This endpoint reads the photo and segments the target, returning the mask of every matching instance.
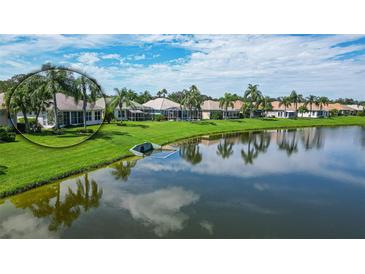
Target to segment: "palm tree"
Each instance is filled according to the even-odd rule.
[[[317,97],[313,95],[309,95],[306,99],[305,106],[309,105],[309,109],[310,113],[309,111],[310,115],[309,113],[310,118],[312,115],[312,111],[314,103],[316,106],[317,104]]]
[[[220,143],[217,147],[217,155],[221,156],[224,159],[229,158],[233,153],[233,143],[227,140],[227,138],[225,138],[222,145],[222,143]]]
[[[194,85],[192,85],[188,91],[185,91],[184,96],[181,101],[183,106],[187,108],[189,111],[190,115],[189,119],[191,119],[191,112],[194,110],[199,110],[202,102],[202,97],[200,92],[198,88]]]
[[[71,72],[68,71],[61,67],[56,67],[50,64],[44,64],[41,69],[45,71],[46,83],[46,89],[52,94],[53,100],[53,107],[55,123],[55,128],[59,130],[59,120],[58,113],[57,100],[56,93],[63,93],[67,95],[73,95],[74,91],[74,80],[72,76]]]
[[[98,96],[101,96],[100,88],[96,83],[96,82],[82,75],[82,76],[77,79],[75,83],[76,87],[74,95],[75,100],[78,101],[81,97],[83,101],[83,107],[82,105],[83,113],[83,120],[85,130],[86,128],[86,114],[87,104],[88,102],[93,103],[96,101]]]
[[[226,92],[223,97],[222,96],[219,100],[219,107],[224,109],[225,111],[223,117],[223,118],[227,118],[229,116],[227,115],[228,107],[234,108],[234,98],[232,94]]]
[[[160,97],[166,97],[168,93],[168,91],[164,88],[162,89],[161,90],[157,92],[157,96]]]
[[[293,90],[290,95],[289,98],[290,98],[292,103],[293,103],[295,108],[295,113],[297,117],[298,111],[298,103],[301,103],[303,101],[303,97],[300,93],[299,95],[295,90]]]
[[[135,106],[135,105],[130,96],[130,94],[126,88],[118,89],[116,88],[114,89],[117,94],[111,103],[112,109],[115,109],[117,106],[122,116],[123,105],[127,106],[125,107],[130,107],[134,108]],[[121,122],[122,124],[122,121]]]
[[[324,96],[320,96],[322,97],[318,97],[316,103],[319,107],[322,112],[324,106],[328,106],[328,105],[330,102],[329,98],[328,98]]]
[[[281,98],[280,99],[279,106],[280,108],[283,104],[284,108],[284,117],[286,117],[287,109],[287,108],[291,106],[291,98],[286,96],[285,96]]]
[[[298,111],[301,115],[303,118],[303,114],[308,112],[308,110],[306,106],[304,105],[300,106],[300,108],[299,106]]]
[[[271,111],[273,108],[270,97],[266,96],[261,98],[260,103],[261,108],[264,112]]]
[[[262,98],[262,94],[260,90],[259,91],[257,83],[256,85],[249,84],[247,89],[244,93],[244,101],[247,101],[251,103],[251,106],[254,107],[250,109],[250,118],[252,118],[254,113],[254,110],[257,110],[259,103],[258,103],[261,99]]]

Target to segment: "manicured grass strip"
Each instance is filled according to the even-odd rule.
[[[280,119],[249,119],[218,121],[184,122],[128,122],[125,127],[114,124],[104,125],[95,137],[78,146],[64,149],[46,148],[32,144],[20,136],[17,136],[17,142],[11,143],[0,143],[0,166],[6,166],[6,173],[0,176],[0,196],[10,195],[60,178],[103,165],[130,155],[129,149],[134,145],[145,141],[149,141],[160,144],[164,144],[189,137],[208,134],[261,129],[292,128],[298,127],[356,125],[365,126],[365,117],[337,117],[328,119],[300,119],[296,120]],[[41,142],[43,140],[49,144],[63,145],[72,141],[72,137],[68,138],[56,138],[52,136],[37,136]]]

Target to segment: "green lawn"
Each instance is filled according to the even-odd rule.
[[[79,145],[65,149],[47,148],[30,143],[21,136],[17,136],[17,141],[13,143],[0,143],[0,166],[6,166],[0,170],[5,170],[5,174],[0,173],[0,196],[4,196],[19,192],[54,179],[60,178],[116,160],[129,155],[129,148],[138,143],[149,141],[160,144],[168,143],[180,139],[203,134],[260,129],[315,126],[360,125],[365,126],[365,117],[339,117],[326,119],[300,119],[296,120],[280,119],[250,119],[221,121],[181,122],[129,122],[124,126],[119,126],[115,124],[103,125],[99,132],[91,139]],[[80,138],[79,136],[73,137],[68,133],[66,138],[51,136],[37,136],[39,141],[55,145],[69,144],[75,138]]]

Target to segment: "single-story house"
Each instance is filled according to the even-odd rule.
[[[286,111],[284,105],[280,105],[280,101],[274,101],[270,104],[272,104],[272,110],[268,111],[266,111],[265,115],[266,117],[285,118],[293,118],[296,116],[296,112],[294,104],[289,105],[286,109]],[[309,105],[307,105],[308,112],[302,113],[298,113],[298,117],[317,118],[329,117],[329,113],[328,106],[324,106],[322,109],[318,106],[314,104],[312,105],[312,109],[310,112],[309,108],[310,109]],[[299,107],[303,105],[303,103],[299,103],[297,107],[299,110]]]
[[[83,125],[83,99],[76,102],[72,96],[67,96],[61,93],[57,93],[56,96],[58,112],[59,126],[62,127],[74,126]],[[101,124],[103,120],[104,114],[104,106],[100,104],[99,99],[94,103],[87,103],[86,111],[86,125],[92,125]],[[53,117],[54,116],[52,102],[54,101],[50,100],[51,106],[45,111],[40,113],[38,118],[38,122],[42,127],[47,128],[52,128],[55,124]],[[28,113],[28,118],[35,118],[35,112]],[[18,112],[18,119],[23,118],[22,114]]]
[[[353,109],[354,114],[357,114],[359,112],[364,111],[364,106],[355,104],[353,105],[345,105],[348,107],[352,109]]]
[[[150,119],[150,116],[151,108],[145,106],[136,102],[133,101],[131,102],[133,106],[127,106],[125,102],[123,104],[121,109],[117,106],[114,111],[114,118],[119,121],[123,120],[138,121],[146,120]],[[99,105],[104,106],[106,100],[108,104],[109,103],[113,100],[113,97],[107,97],[106,99],[102,98],[97,100],[96,103]]]
[[[234,102],[234,104],[233,108],[228,106],[227,110],[221,107],[219,101],[210,100],[206,100],[201,104],[202,118],[203,119],[211,119],[211,116],[213,112],[221,112],[222,114],[223,119],[230,119],[239,118],[240,111],[242,106],[242,102],[238,100]]]
[[[341,115],[355,115],[357,111],[354,108],[347,105],[343,105],[339,103],[332,103],[325,107],[330,111],[331,110],[338,110],[338,113]]]
[[[15,126],[17,121],[16,119],[16,115],[14,114],[10,116],[9,115],[5,102],[5,95],[4,93],[0,93],[0,126],[13,126],[13,122]]]
[[[201,111],[197,109],[191,110],[186,109],[181,105],[166,98],[158,98],[148,101],[142,105],[149,108],[148,112],[151,114],[152,118],[156,115],[163,115],[169,120],[192,120],[201,119]]]

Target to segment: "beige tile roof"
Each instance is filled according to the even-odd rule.
[[[221,110],[219,111],[225,110],[219,106],[219,101],[209,100],[205,100],[201,105],[201,110],[206,111],[214,111]],[[242,106],[242,102],[241,102],[237,100],[237,101],[234,102],[234,108],[230,107],[227,108],[228,111],[236,110],[240,110],[241,106]]]
[[[137,102],[133,101],[132,102],[134,106],[134,107],[127,106],[129,107],[127,107],[125,102],[123,103],[122,108],[125,109],[136,109],[145,110],[150,109],[150,108],[143,105]],[[105,101],[109,103],[113,100],[113,97],[106,97],[105,100],[102,98],[98,99],[96,102],[97,105],[103,107],[104,109],[105,105]]]
[[[332,104],[331,102],[330,104],[326,105],[323,106],[322,109],[328,111],[334,109],[348,111],[353,111],[353,109],[351,107],[337,103]],[[284,110],[285,108],[283,105],[279,106],[280,102],[278,101],[274,101],[272,102],[273,110]],[[288,108],[287,106],[287,111],[295,111],[295,107],[294,104],[291,104]],[[312,110],[315,111],[319,111],[320,109],[320,107],[314,104],[312,106]],[[305,105],[302,103],[298,103],[298,108],[303,105]],[[308,110],[309,109],[309,105],[307,105]]]
[[[72,96],[67,96],[61,93],[57,93],[56,96],[57,102],[57,106],[60,111],[82,111],[83,109],[83,100],[79,100],[77,104]],[[96,103],[87,103],[87,110],[102,110],[105,108],[104,107],[99,105]]]
[[[158,98],[151,100],[143,104],[143,106],[149,107],[156,110],[164,110],[176,108],[180,109],[181,107],[181,105],[166,98]]]
[[[348,107],[352,108],[353,110],[360,111],[364,110],[364,106],[355,104],[353,105],[345,105]]]

